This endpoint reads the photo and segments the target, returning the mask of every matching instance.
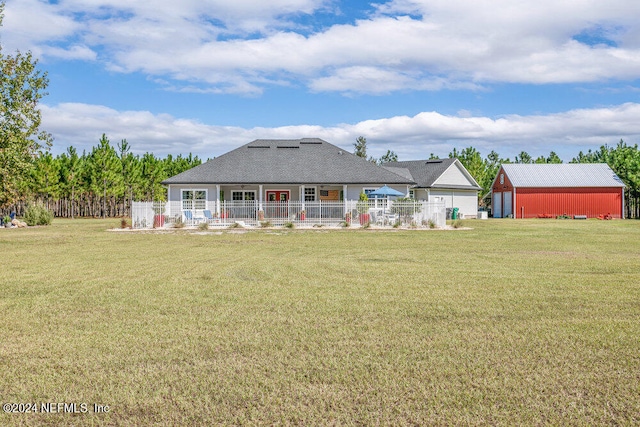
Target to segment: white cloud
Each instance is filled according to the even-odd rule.
[[[581,150],[595,149],[604,144],[612,145],[622,138],[632,143],[640,138],[640,104],[630,103],[609,107],[573,110],[554,114],[525,116],[513,115],[496,118],[464,115],[449,116],[434,112],[423,112],[412,117],[400,116],[325,127],[313,125],[246,128],[208,125],[194,120],[176,118],[165,114],[155,114],[145,111],[119,111],[103,106],[67,103],[54,106],[42,106],[43,128],[55,135],[54,152],[60,153],[71,144],[80,150],[90,150],[106,131],[113,144],[127,138],[136,153],[152,152],[157,155],[193,153],[205,158],[217,156],[257,138],[283,138],[319,137],[351,151],[353,142],[360,134],[368,139],[370,155],[380,156],[391,148],[404,160],[426,158],[431,152],[445,157],[454,147],[461,148],[474,146],[485,155],[493,149],[504,157],[512,157],[524,150],[533,156],[546,155],[552,150],[568,161]]]
[[[203,91],[256,93],[274,81],[301,81],[315,91],[382,93],[399,90],[438,90],[444,88],[472,89],[494,82],[530,83],[541,84],[640,78],[640,31],[636,28],[640,13],[640,3],[628,0],[579,0],[568,2],[545,0],[534,2],[506,0],[395,0],[380,4],[372,17],[346,25],[336,25],[309,35],[294,33],[297,26],[294,17],[326,9],[335,3],[328,0],[240,0],[232,2],[224,0],[158,0],[151,2],[133,2],[129,0],[62,0],[56,5],[34,0],[9,1],[3,43],[51,56],[65,56],[92,60],[91,50],[113,70],[124,72],[140,71],[153,76],[202,84]],[[573,37],[592,34],[606,42],[591,45],[578,41]],[[52,46],[51,40],[61,41]]]
[[[73,45],[66,48],[52,47],[47,47],[48,56],[57,58],[65,60],[79,60],[92,61],[96,60],[97,55],[96,52],[85,46],[79,45]]]

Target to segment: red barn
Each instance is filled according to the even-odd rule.
[[[521,218],[554,217],[561,215],[595,217],[609,215],[614,218],[624,218],[624,184],[607,164],[503,164],[498,172],[492,186],[492,215],[497,218],[508,217]]]

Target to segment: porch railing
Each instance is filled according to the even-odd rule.
[[[397,202],[377,199],[365,202],[355,201],[328,202],[324,201],[306,202],[296,201],[272,202],[242,201],[205,202],[186,210],[181,202],[132,202],[132,228],[153,228],[170,227],[179,222],[187,226],[195,226],[204,222],[211,226],[228,226],[236,222],[255,227],[263,225],[281,226],[290,223],[303,226],[323,225],[336,226],[347,223],[356,226],[372,225],[381,226],[395,226],[400,225],[421,227],[426,226],[445,227],[446,213],[444,202],[405,201]]]

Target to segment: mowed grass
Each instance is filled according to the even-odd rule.
[[[632,425],[640,423],[640,222],[631,221],[490,220],[465,222],[471,230],[442,231],[292,230],[210,233],[180,231],[167,234],[105,231],[119,221],[55,220],[52,227],[0,230],[0,251],[4,260],[0,273],[0,402],[53,402],[89,404],[86,414],[0,414],[0,425],[373,425]],[[109,405],[109,413],[92,413],[93,404]]]

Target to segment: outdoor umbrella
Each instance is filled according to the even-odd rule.
[[[386,199],[386,203],[385,212],[389,205],[390,197],[401,197],[405,195],[405,194],[390,187],[385,185],[370,193],[369,196],[376,198]]]
[[[404,196],[405,194],[390,187],[386,185],[383,186],[370,193],[369,196],[393,197],[397,197]]]

